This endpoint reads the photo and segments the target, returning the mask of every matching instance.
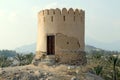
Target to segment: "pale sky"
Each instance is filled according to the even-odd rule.
[[[48,8],[60,8],[60,9],[64,7],[69,8],[67,9],[71,8],[71,7],[76,9],[77,8],[85,10],[86,14],[86,29],[85,34],[86,38],[90,38],[96,40],[100,42],[108,43],[118,41],[120,41],[120,0],[0,0],[0,49],[13,49],[20,46],[29,44],[34,43],[36,42],[37,38],[37,14],[40,10]]]

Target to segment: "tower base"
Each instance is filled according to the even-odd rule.
[[[59,64],[76,65],[85,65],[87,63],[86,54],[84,51],[82,51],[74,53],[66,53],[60,52],[62,53],[57,53],[54,55],[46,55],[46,53],[43,53],[39,51],[40,52],[37,52],[35,57],[32,63],[37,66],[38,65],[40,64],[38,63],[52,64],[50,65]]]

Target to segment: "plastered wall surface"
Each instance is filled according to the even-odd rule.
[[[75,63],[80,61],[84,63],[83,59],[85,59],[85,55],[84,52],[80,52],[80,51],[84,51],[85,44],[84,40],[85,30],[85,11],[77,9],[74,9],[74,11],[71,7],[68,11],[66,8],[64,8],[61,10],[57,8],[58,9],[49,9],[43,10],[38,13],[38,33],[36,53],[36,59],[38,59],[43,55],[41,54],[47,53],[47,36],[50,35],[54,35],[55,37],[55,55],[58,60],[63,63],[68,63],[76,61]]]
[[[66,8],[61,9],[63,10],[57,9],[44,10],[40,12],[39,11],[38,18],[38,34],[37,47],[36,51],[42,51],[46,52],[47,48],[46,50],[47,47],[45,46],[47,45],[46,42],[47,42],[46,39],[47,41],[46,36],[49,35],[55,35],[59,33],[63,34],[64,35],[78,39],[78,40],[80,44],[80,48],[78,49],[83,50],[84,50],[84,25],[85,27],[84,22],[84,14],[85,14],[83,10],[77,10],[79,9],[73,10],[71,7],[68,11]]]

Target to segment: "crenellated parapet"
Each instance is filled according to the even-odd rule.
[[[66,8],[64,8],[61,10],[58,8],[54,9],[46,9],[39,12],[39,14],[44,16],[47,15],[70,15],[68,14],[77,15],[83,15],[85,11],[81,9],[74,9],[70,8],[68,11]]]
[[[67,10],[68,9],[64,8],[61,10],[58,8],[54,9],[47,9],[43,10],[38,13],[39,20],[43,22],[44,23],[45,22],[49,22],[62,21],[60,22],[64,21],[68,22],[66,21],[73,22],[84,22],[84,19],[85,11],[81,9],[73,9],[71,8]]]

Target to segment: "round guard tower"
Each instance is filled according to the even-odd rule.
[[[40,62],[44,62],[49,60],[54,61],[58,63],[74,65],[80,65],[86,63],[86,59],[84,50],[85,44],[84,40],[85,26],[85,12],[83,10],[75,9],[74,11],[71,7],[68,11],[66,8],[64,8],[61,10],[57,8],[58,9],[52,9],[48,10],[48,9],[41,11],[38,14],[38,35],[37,46],[35,60],[39,60]]]

